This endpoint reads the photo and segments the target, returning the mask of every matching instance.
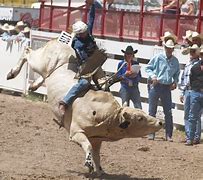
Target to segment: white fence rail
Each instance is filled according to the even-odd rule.
[[[23,49],[24,49],[24,45],[21,46],[21,44],[12,42],[7,42],[0,39],[0,47],[1,45],[0,52],[1,57],[0,64],[0,88],[4,89],[15,90],[13,91],[21,92],[25,93],[26,91],[27,77],[26,79],[27,69],[27,65],[22,68],[22,70],[18,76],[14,79],[8,81],[7,82],[6,77],[11,68],[14,67],[19,59]]]

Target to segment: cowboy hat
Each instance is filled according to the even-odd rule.
[[[192,36],[193,32],[191,30],[187,30],[185,36],[182,36],[183,39],[187,39],[192,42]]]
[[[160,38],[160,39],[165,42],[169,39],[172,39],[174,42],[175,44],[177,41],[177,36],[176,36],[172,33],[168,31],[167,31],[163,34],[165,35]]]
[[[26,27],[20,32],[25,33],[30,32],[30,28],[28,27]]]
[[[198,55],[199,55],[200,51],[200,47],[196,44],[192,44],[194,45],[188,47],[190,53],[194,53]]]
[[[1,25],[1,29],[5,31],[10,31],[15,29],[15,27],[11,25],[10,25],[7,23],[5,23],[2,27]]]
[[[196,44],[192,44],[194,45],[187,47],[191,50],[197,50],[201,48]]]
[[[203,53],[203,44],[200,48],[200,53]]]
[[[171,39],[169,39],[165,42],[164,40],[163,45],[164,46],[168,48],[174,48],[175,46],[175,44],[173,40]]]
[[[135,54],[139,51],[137,50],[133,50],[133,47],[131,46],[127,46],[125,51],[123,50],[120,51],[123,52],[125,54]]]
[[[203,39],[203,36],[197,32],[192,32],[192,40],[194,38],[198,38]]]
[[[25,26],[27,25],[22,21],[18,21],[16,25],[16,27]]]

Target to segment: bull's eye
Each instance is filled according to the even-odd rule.
[[[93,115],[95,116],[96,115],[96,111],[93,111]]]

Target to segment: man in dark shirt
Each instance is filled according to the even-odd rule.
[[[118,71],[117,75],[120,80],[121,78],[121,87],[119,91],[119,94],[122,100],[122,104],[127,103],[128,107],[131,99],[132,100],[134,107],[137,108],[142,109],[140,94],[139,88],[138,85],[141,79],[141,74],[140,69],[138,72],[134,72],[132,68],[132,66],[136,65],[138,67],[139,64],[138,61],[135,61],[134,56],[134,54],[136,54],[138,50],[133,50],[133,47],[131,46],[127,46],[126,50],[121,50],[124,54],[124,59],[119,62],[118,67]]]
[[[195,139],[193,142],[193,140],[195,137],[196,125],[198,121],[201,121],[201,111],[203,107],[203,49],[201,49],[200,56],[201,60],[197,63],[191,68],[190,81],[191,92],[190,97],[191,109],[189,113],[189,124],[188,122],[189,128],[189,140],[187,140],[186,145],[188,145],[190,146],[194,144],[198,144],[200,143],[201,133],[200,134],[200,135],[199,139]],[[202,131],[200,129],[200,132]],[[201,128],[201,126],[199,127]]]

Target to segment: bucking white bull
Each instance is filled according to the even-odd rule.
[[[121,107],[110,92],[89,90],[88,92],[74,101],[71,107],[67,109],[65,116],[64,127],[68,130],[70,140],[80,145],[83,149],[86,155],[85,164],[88,168],[90,173],[96,171],[97,175],[101,175],[103,171],[100,165],[100,150],[102,141],[115,141],[124,138],[128,138],[141,137],[159,130],[162,126],[162,122],[148,115],[141,110],[128,107]],[[58,103],[66,93],[77,81],[74,77],[76,73],[76,66],[75,61],[76,55],[74,50],[68,46],[55,40],[52,40],[43,47],[36,50],[35,51],[29,48],[26,48],[17,64],[7,75],[7,79],[11,79],[16,77],[20,71],[24,63],[27,61],[31,68],[42,76],[31,86],[31,89],[35,89],[45,81],[47,88],[48,101],[56,117],[59,118]]]

